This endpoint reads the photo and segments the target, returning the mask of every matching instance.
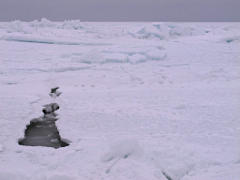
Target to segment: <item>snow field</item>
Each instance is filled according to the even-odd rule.
[[[239,23],[89,23],[77,21],[52,22],[43,18],[41,21],[25,22],[20,21],[0,23],[0,150],[0,180],[62,180],[93,180],[97,179],[106,180],[170,180],[237,180],[240,176],[239,137],[239,95],[240,84],[239,47]],[[63,93],[57,101],[60,105],[58,127],[61,136],[71,141],[70,146],[56,150],[51,148],[18,146],[17,139],[23,136],[24,129],[31,119],[40,116],[42,105],[49,103],[49,89],[58,85]]]

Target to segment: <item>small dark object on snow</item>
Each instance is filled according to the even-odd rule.
[[[56,103],[53,103],[45,105],[44,106],[43,110],[42,110],[45,115],[48,114],[54,113],[54,112],[60,108],[58,104]]]
[[[52,88],[49,94],[51,97],[55,98],[61,95],[63,93],[58,91],[59,87],[54,87],[56,88]]]
[[[17,142],[21,145],[34,146],[42,146],[58,148],[68,146],[69,144],[61,139],[60,135],[55,123],[58,120],[55,111],[59,109],[59,105],[56,103],[52,103],[50,104],[44,105],[43,111],[44,115],[38,118],[35,118],[30,121],[30,124],[27,125],[25,132],[25,137],[21,139]]]
[[[51,93],[56,93],[56,92],[59,88],[60,87],[56,87],[51,89]]]

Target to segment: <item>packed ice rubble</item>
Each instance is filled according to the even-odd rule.
[[[39,43],[64,44],[73,45],[80,45],[86,43],[93,43],[98,39],[103,39],[107,40],[125,37],[136,39],[148,39],[163,40],[171,38],[175,38],[185,36],[197,36],[207,34],[213,34],[219,33],[226,34],[232,27],[226,23],[223,28],[220,23],[219,24],[213,24],[201,23],[190,25],[186,23],[172,23],[168,22],[164,23],[145,23],[144,25],[140,23],[135,23],[135,25],[130,27],[128,25],[129,23],[116,24],[111,27],[111,30],[109,30],[107,23],[94,23],[82,22],[78,20],[70,20],[62,22],[53,22],[44,18],[43,19],[30,22],[17,21],[1,23],[0,26],[0,39],[12,41],[32,42]],[[89,42],[90,38],[92,40]],[[236,31],[237,34],[237,28]]]
[[[210,41],[232,43],[238,43],[239,41],[240,34],[236,26],[218,23],[198,23],[194,24],[180,23],[169,23],[171,22],[160,23],[156,22],[152,23],[125,23],[112,23],[110,30],[108,23],[96,23],[82,22],[78,20],[72,20],[61,22],[53,22],[43,18],[43,19],[30,22],[15,21],[11,22],[0,23],[0,40],[27,43],[33,43],[59,45],[84,46],[89,48],[83,55],[77,52],[59,54],[59,57],[63,59],[71,59],[71,61],[78,63],[91,64],[124,63],[136,64],[151,61],[161,61],[167,58],[167,53],[164,48],[165,42],[169,40],[176,40],[185,37],[200,37],[204,40]],[[40,70],[49,72],[51,70],[36,68]],[[72,69],[78,69],[80,68],[75,66],[68,68]],[[61,68],[59,71],[62,72]]]
[[[61,56],[64,59],[68,58],[72,59],[72,61],[80,63],[89,64],[96,64],[117,63],[125,63],[136,64],[145,62],[150,61],[161,61],[163,60],[168,56],[162,47],[156,47],[152,46],[148,47],[146,45],[144,49],[142,49],[142,46],[137,46],[133,47],[129,46],[131,47],[115,47],[96,49],[88,51],[84,54],[76,54],[78,53],[70,54],[65,54]]]

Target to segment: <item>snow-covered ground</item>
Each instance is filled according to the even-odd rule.
[[[90,23],[77,21],[51,22],[43,18],[41,21],[25,22],[0,22],[0,180],[239,180],[240,176],[240,23]],[[49,90],[57,84],[63,93],[57,101],[60,105],[59,118],[57,125],[62,137],[71,141],[70,146],[58,149],[39,147],[22,146],[18,145],[18,139],[24,136],[24,129],[31,119],[40,116],[42,105],[52,101],[48,96]]]

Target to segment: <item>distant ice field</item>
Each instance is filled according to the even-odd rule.
[[[133,23],[121,22],[101,23],[74,21],[54,22],[45,19],[39,21],[27,22],[16,21],[0,23],[0,180],[162,180],[239,180],[240,174],[240,33],[240,23],[190,23],[154,22],[150,23],[140,22]],[[57,149],[45,147],[18,146],[18,139],[24,136],[24,131],[30,120],[41,115],[42,106],[52,101],[48,95],[50,88],[58,85],[63,93],[56,101],[60,106],[59,117],[57,125],[61,136],[71,141],[69,146]]]

